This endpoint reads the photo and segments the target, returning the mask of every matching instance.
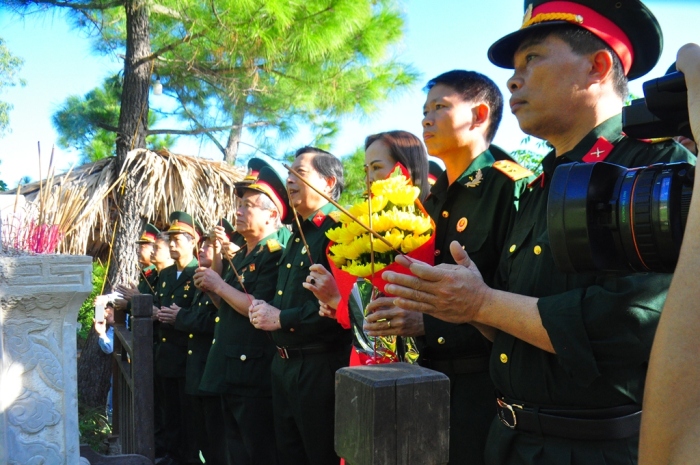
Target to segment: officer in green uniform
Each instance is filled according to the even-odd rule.
[[[538,0],[528,5],[522,29],[496,42],[488,52],[492,62],[515,70],[509,82],[511,108],[524,132],[545,140],[555,149],[543,159],[543,173],[524,194],[497,271],[494,289],[485,284],[471,258],[454,244],[451,251],[460,266],[410,266],[417,277],[407,279],[385,272],[400,306],[429,313],[447,321],[476,323],[494,342],[490,364],[491,375],[499,394],[495,404],[498,414],[491,425],[485,457],[487,464],[636,464],[644,379],[654,332],[671,277],[663,274],[603,273],[566,274],[555,267],[547,230],[548,197],[553,170],[562,163],[606,161],[625,166],[640,166],[659,162],[690,161],[689,153],[673,142],[654,144],[630,139],[622,133],[620,112],[626,93],[626,76],[636,79],[654,66],[661,50],[661,31],[651,12],[637,0],[618,2],[583,1],[555,2]]]
[[[502,116],[503,98],[497,86],[488,77],[472,71],[454,70],[431,79],[427,86],[429,90],[423,112],[424,138],[429,154],[442,159],[447,169],[438,177],[423,205],[436,224],[435,264],[446,263],[455,264],[448,246],[455,240],[467,251],[482,272],[485,281],[491,286],[508,229],[516,213],[516,204],[532,173],[511,161],[503,160],[496,162],[489,145],[495,134]],[[473,325],[447,323],[431,316],[393,308],[374,312],[367,318],[366,329],[374,330],[371,334],[394,334],[418,337],[419,363],[449,376],[451,382],[450,403],[450,464],[483,464],[483,454],[489,427],[493,418],[493,386],[487,369],[492,344]],[[368,310],[373,311],[377,305],[371,304]]]
[[[123,308],[129,315],[131,307],[131,298],[136,294],[155,294],[154,288],[157,278],[157,271],[155,266],[151,261],[151,256],[153,252],[153,247],[160,232],[154,225],[147,223],[139,238],[136,242],[139,247],[138,253],[139,255],[138,261],[141,266],[138,285],[135,288],[119,284],[114,289],[121,294],[123,298],[115,300],[115,305],[118,309]]]
[[[158,311],[161,322],[158,328],[158,345],[154,362],[156,374],[161,378],[163,398],[163,423],[167,438],[167,452],[180,464],[199,463],[198,453],[192,432],[189,427],[193,424],[188,397],[185,392],[185,383],[188,337],[188,333],[177,329],[171,324],[163,322]],[[199,239],[192,216],[184,212],[176,211],[169,216],[170,223],[167,230],[171,256],[175,263],[160,272],[156,294],[156,307],[162,310],[178,307],[183,308],[191,306],[195,292],[193,277],[198,264],[197,260],[194,256],[194,248]]]
[[[159,313],[159,318],[165,323],[172,324],[175,329],[188,334],[185,391],[189,397],[194,424],[189,428],[195,435],[197,447],[208,464],[219,465],[226,465],[226,458],[220,395],[199,391],[199,386],[213,340],[215,323],[217,316],[217,308],[211,296],[197,287],[190,307],[181,308],[174,304],[169,308],[163,308]],[[202,239],[198,255],[199,267],[209,268],[214,260],[214,255],[221,252],[215,239],[208,237]]]
[[[352,335],[334,320],[319,315],[319,304],[313,293],[302,286],[308,276],[310,263],[318,263],[329,269],[325,252],[329,241],[324,233],[336,224],[337,209],[290,172],[287,182],[290,203],[295,208],[301,228],[293,223],[293,233],[281,259],[274,299],[268,304],[260,300],[254,301],[249,314],[254,327],[270,331],[279,351],[272,363],[272,393],[277,446],[280,464],[305,465],[325,465],[340,462],[334,450],[334,407],[335,371],[348,364]],[[306,181],[336,200],[342,191],[344,180],[341,162],[328,152],[312,147],[304,147],[296,152],[293,167]]]
[[[224,268],[223,279],[211,270],[198,270],[194,278],[197,285],[220,297],[220,308],[215,327],[215,341],[207,360],[200,390],[221,394],[225,436],[230,463],[277,464],[277,457],[272,410],[270,366],[276,351],[269,334],[252,326],[248,316],[248,310],[253,299],[271,300],[274,295],[279,260],[284,250],[284,243],[278,234],[283,222],[292,220],[283,181],[270,167],[262,167],[255,183],[238,186],[239,206],[237,210],[237,229],[245,239],[243,247]]]

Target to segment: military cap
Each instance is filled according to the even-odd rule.
[[[233,240],[233,237],[236,231],[235,228],[226,218],[223,218],[219,220],[219,226],[223,227],[226,235],[229,239],[229,240]]]
[[[513,68],[514,55],[522,40],[532,31],[563,24],[572,24],[588,30],[608,45],[619,57],[626,75],[631,80],[643,76],[655,66],[660,57],[663,45],[663,39],[660,25],[649,9],[640,0],[577,0],[573,1],[525,0],[526,10],[522,26],[519,30],[503,37],[497,41],[489,48],[488,55],[491,62],[500,67]]]
[[[200,242],[206,239],[206,234],[203,226],[199,220],[195,218],[194,220],[194,224],[195,230],[199,236],[198,241],[199,242]]]
[[[438,163],[433,160],[429,160],[429,166],[428,181],[430,186],[434,185],[439,177],[444,171],[442,167]]]
[[[234,184],[236,188],[251,184],[256,181],[262,167],[267,166],[280,173],[284,172],[283,166],[278,162],[269,157],[265,159],[258,157],[253,157],[248,162],[248,172],[243,180]]]
[[[144,227],[140,237],[136,242],[138,244],[142,244],[149,243],[154,244],[160,232],[153,224],[147,223]]]
[[[173,211],[169,217],[169,226],[167,230],[168,234],[175,233],[188,233],[193,236],[196,242],[199,242],[200,236],[196,229],[195,222],[190,214],[180,211]]]
[[[252,184],[245,186],[236,187],[236,195],[242,198],[246,190],[250,190],[262,193],[269,197],[278,209],[281,221],[286,224],[292,223],[293,215],[289,203],[288,194],[284,182],[279,174],[269,166],[263,166],[259,173],[258,179]]]

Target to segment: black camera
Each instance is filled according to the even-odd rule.
[[[558,268],[565,272],[610,271],[641,271],[672,272],[677,262],[691,200],[695,167],[688,163],[659,164],[637,168],[627,168],[609,163],[602,162],[589,164],[574,163],[561,165],[555,171],[551,184],[548,201],[548,233],[554,260]],[[623,108],[623,130],[630,137],[646,139],[683,135],[692,138],[689,121],[686,84],[683,73],[677,72],[643,83],[645,98],[634,100],[630,106]]]

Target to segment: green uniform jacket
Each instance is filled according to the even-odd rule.
[[[178,312],[174,325],[174,329],[187,333],[186,385],[185,389],[187,394],[194,395],[208,395],[198,390],[208,355],[213,342],[215,321],[218,320],[216,307],[209,296],[198,288],[194,294],[191,307],[183,308]]]
[[[211,347],[199,390],[215,393],[237,394],[243,396],[271,396],[270,382],[271,378],[270,370],[271,362],[276,350],[269,333],[255,328],[246,316],[241,315],[222,299],[214,332],[216,342]],[[278,271],[278,262],[284,250],[284,245],[277,232],[262,239],[252,252],[247,255],[245,246],[233,257],[232,262],[242,279],[246,290],[251,295],[251,299],[271,300],[274,295]],[[228,267],[223,277],[226,282],[239,291],[244,291],[232,270]]]
[[[293,231],[279,264],[279,271],[274,299],[270,304],[281,310],[280,319],[281,329],[272,333],[274,342],[281,347],[297,347],[312,344],[324,343],[351,344],[351,332],[342,328],[334,319],[319,316],[319,301],[310,290],[301,287],[309,273],[309,257],[295,225]],[[313,262],[330,269],[326,255],[326,250],[329,240],[325,234],[327,230],[335,226],[336,222],[329,214],[337,209],[331,204],[327,204],[308,219],[301,221],[301,225]]]
[[[436,224],[436,241],[435,264],[455,264],[449,249],[450,242],[457,240],[463,246],[480,271],[486,283],[491,285],[508,231],[514,219],[520,195],[526,187],[529,177],[515,181],[501,171],[492,167],[495,160],[488,150],[476,158],[459,178],[449,186],[446,171],[439,177],[423,205]],[[424,314],[425,336],[418,339],[421,358],[441,360],[461,357],[488,356],[492,345],[474,326],[467,324],[458,325],[449,323]]]
[[[184,377],[186,366],[188,333],[175,329],[173,325],[161,323],[158,327],[158,346],[156,350],[155,366],[157,375],[170,378]],[[177,274],[177,266],[174,264],[160,271],[155,302],[156,307],[168,307],[173,303],[182,308],[190,307],[196,290],[193,280],[193,275],[199,263],[194,258],[182,271],[178,279]]]
[[[510,401],[528,406],[550,406],[574,409],[601,408],[641,403],[651,345],[672,275],[650,273],[566,274],[555,268],[547,232],[547,202],[552,173],[559,164],[580,160],[592,150],[599,137],[604,137],[616,147],[604,161],[630,167],[662,162],[694,161],[690,153],[673,141],[651,144],[622,136],[621,118],[619,114],[598,126],[571,151],[557,158],[552,151],[543,161],[544,184],[538,181],[534,187],[523,195],[517,217],[500,262],[497,287],[515,293],[539,298],[537,307],[557,355],[544,351],[502,332],[498,333],[494,342],[490,365],[491,374],[497,389]],[[547,437],[543,438],[509,429],[496,420],[491,428],[487,448],[487,464],[600,464],[635,463],[638,437],[620,441],[578,441]]]

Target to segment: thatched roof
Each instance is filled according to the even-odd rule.
[[[141,215],[150,222],[162,227],[167,223],[169,214],[175,210],[187,211],[202,222],[205,228],[212,227],[222,216],[233,220],[235,215],[234,184],[245,176],[245,170],[225,163],[194,157],[173,154],[167,151],[154,152],[143,149],[137,149],[129,153],[121,171],[117,172],[116,161],[113,157],[81,166],[65,174],[23,186],[20,192],[35,211],[43,211],[44,222],[60,225],[65,237],[59,248],[59,253],[84,254],[96,249],[93,243],[110,244],[116,210],[116,192],[123,187],[126,173],[144,171],[135,188],[142,189],[143,202]]]

